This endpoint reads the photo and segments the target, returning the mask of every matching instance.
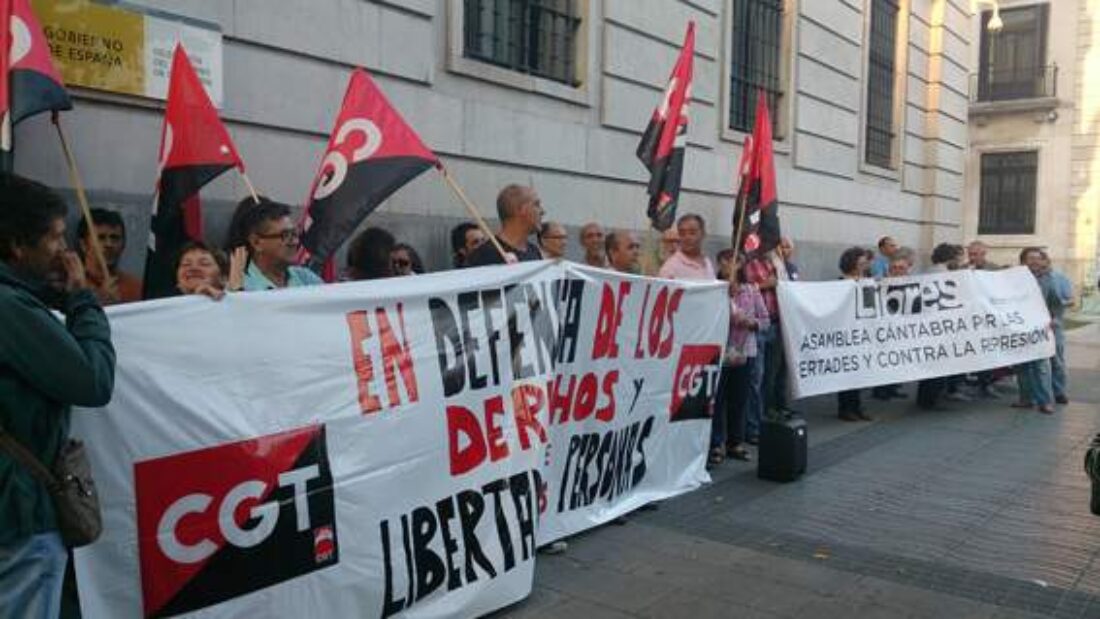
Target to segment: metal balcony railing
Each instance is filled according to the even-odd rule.
[[[971,76],[971,102],[982,103],[1031,99],[1053,98],[1057,96],[1057,85],[1058,67],[1054,65],[1003,69],[991,67]]]

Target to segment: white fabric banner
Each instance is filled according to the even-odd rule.
[[[1053,356],[1054,342],[1049,315],[1036,280],[1025,267],[996,271],[963,270],[880,280],[841,280],[821,282],[779,282],[778,293],[790,382],[794,398],[852,389],[986,370]]]
[[[74,435],[87,441],[104,508],[105,532],[98,542],[76,552],[82,606],[89,618],[158,616],[285,617],[477,616],[519,600],[531,592],[536,546],[603,523],[645,503],[687,492],[709,479],[704,468],[713,395],[728,324],[728,302],[722,284],[688,284],[620,275],[566,263],[544,262],[363,283],[230,295],[220,303],[192,296],[109,309],[118,360],[114,398],[107,408],[74,412]]]

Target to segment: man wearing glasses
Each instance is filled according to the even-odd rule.
[[[323,284],[323,280],[311,270],[295,265],[299,244],[299,232],[290,217],[291,207],[262,197],[259,203],[251,206],[246,215],[244,229],[246,236],[249,261],[243,280],[243,290],[250,291]]]

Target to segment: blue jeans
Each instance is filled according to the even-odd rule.
[[[66,550],[58,533],[52,532],[32,536],[12,545],[0,546],[0,617],[20,617],[28,619],[56,619],[60,612],[60,601],[66,565],[68,559]]]
[[[1052,404],[1053,398],[1051,383],[1051,362],[1048,358],[1017,365],[1017,378],[1021,401],[1038,406],[1046,406]]]
[[[1053,393],[1055,397],[1065,397],[1067,393],[1067,375],[1065,357],[1065,336],[1064,329],[1060,322],[1056,322],[1053,330],[1056,346],[1056,355],[1050,359],[1051,367],[1051,380]]]
[[[759,436],[761,421],[764,410],[764,404],[763,385],[766,353],[765,352],[763,337],[758,335],[757,339],[758,347],[756,356],[748,359],[747,363],[749,372],[748,383],[748,393],[746,399],[745,418],[746,438],[755,439]]]

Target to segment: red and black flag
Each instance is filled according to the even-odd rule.
[[[73,106],[62,81],[54,65],[40,25],[26,0],[0,0],[0,171],[10,171],[13,161],[13,133],[15,124],[39,112],[69,110]]]
[[[186,204],[194,198],[202,187],[227,170],[236,167],[243,172],[245,166],[181,44],[177,46],[174,53],[162,132],[157,186],[145,268],[144,289],[146,299],[175,295],[175,276],[173,265],[177,252],[187,241],[201,239],[201,224],[196,212],[187,213]],[[191,208],[197,210],[198,202],[192,202]]]
[[[695,24],[690,21],[683,46],[673,70],[661,103],[655,110],[638,146],[637,155],[650,173],[648,188],[650,201],[647,213],[655,229],[664,231],[674,223],[681,185],[688,124],[688,112],[693,71]]]
[[[311,188],[308,207],[302,222],[302,261],[317,272],[363,220],[384,200],[397,190],[430,167],[440,165],[436,155],[423,144],[419,137],[387,100],[364,69],[356,69],[352,75],[320,168]]]
[[[743,249],[747,255],[756,255],[769,251],[778,245],[781,237],[772,138],[772,128],[768,105],[764,94],[760,92],[756,110],[754,127],[752,136],[746,139],[738,169],[740,183],[734,211],[733,228],[740,238],[735,240],[735,244]]]

